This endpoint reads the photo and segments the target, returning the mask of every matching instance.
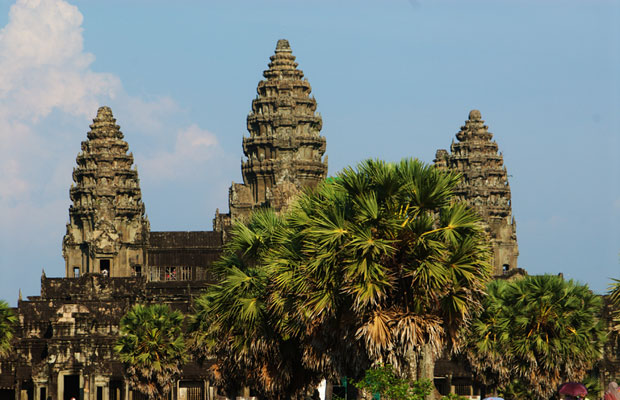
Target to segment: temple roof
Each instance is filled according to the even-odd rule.
[[[139,242],[145,238],[144,232],[148,230],[148,221],[145,216],[145,207],[142,200],[137,170],[133,166],[133,155],[128,152],[129,145],[124,139],[110,108],[105,106],[99,108],[87,135],[88,139],[82,142],[80,151],[76,158],[76,167],[73,171],[73,183],[70,189],[70,196],[72,203],[69,210],[70,218],[63,244],[63,251],[66,255],[69,248],[78,248],[81,243],[87,242],[91,251],[98,254],[117,254],[120,242]],[[136,221],[132,229],[138,230],[130,235],[125,226],[130,221]],[[72,261],[72,266],[83,264],[76,259]]]
[[[466,202],[476,210],[483,219],[494,248],[494,273],[498,275],[506,272],[503,268],[513,269],[517,267],[517,261],[518,251],[516,237],[516,225],[512,216],[511,192],[506,169],[503,162],[503,156],[498,151],[498,144],[493,140],[493,135],[486,126],[479,110],[471,110],[465,123],[456,135],[457,141],[452,143],[449,152],[442,150],[437,151],[435,161],[437,167],[449,169],[461,174],[462,178],[459,184],[454,191],[456,198]]]
[[[102,106],[97,110],[97,115],[90,126],[91,130],[88,134],[88,139],[109,138],[123,139],[123,135],[120,130],[120,126],[116,125],[116,120],[113,116],[112,110],[106,106]]]

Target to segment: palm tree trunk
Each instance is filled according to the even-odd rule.
[[[408,379],[418,381],[425,379],[429,379],[434,384],[434,373],[435,359],[433,354],[431,345],[425,344],[418,354],[410,353],[409,358],[409,368],[407,376]],[[430,398],[438,399],[442,397],[433,384]]]
[[[430,379],[432,382],[434,379],[434,371],[435,361],[432,349],[430,344],[425,344],[422,349],[422,356],[420,361],[421,367],[421,375],[420,379]]]
[[[435,362],[431,345],[425,344],[418,354],[411,352],[408,357],[409,361],[409,369],[407,377],[412,380],[430,379],[432,382],[434,379],[434,370]]]

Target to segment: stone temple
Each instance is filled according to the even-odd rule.
[[[230,225],[232,220],[246,218],[255,207],[271,207],[278,211],[283,210],[302,188],[315,186],[327,176],[327,155],[323,158],[326,148],[326,139],[319,134],[322,127],[322,117],[316,112],[317,102],[310,94],[311,87],[307,79],[303,79],[303,72],[299,70],[288,41],[279,39],[274,55],[270,57],[269,69],[263,72],[266,79],[258,83],[257,96],[252,102],[252,109],[247,118],[247,127],[250,137],[243,137],[243,152],[248,159],[241,164],[243,184],[233,183],[229,191],[229,214],[221,214],[217,210],[213,228],[217,231],[225,231]]]
[[[232,222],[247,217],[253,209],[268,206],[283,211],[298,192],[321,182],[327,175],[326,139],[320,135],[322,123],[310,85],[297,65],[288,41],[279,40],[247,117],[248,136],[242,139],[244,158],[241,168],[244,183],[233,183],[229,192],[229,213],[216,211],[212,231],[182,232],[151,232],[140,190],[139,176],[128,145],[109,107],[99,108],[76,160],[70,194],[69,222],[62,243],[62,252],[66,265],[65,278],[41,277],[41,295],[19,300],[15,311],[19,321],[13,352],[8,358],[0,361],[0,399],[31,400],[129,400],[142,398],[130,390],[123,376],[123,367],[113,352],[121,317],[135,304],[165,303],[185,313],[191,310],[193,298],[214,281],[209,268],[218,257]],[[458,142],[452,144],[450,151],[438,150],[435,162],[437,167],[456,170],[464,176],[457,195],[477,209],[484,219],[493,248],[495,275],[504,275],[517,269],[518,252],[515,223],[512,216],[510,188],[502,157],[479,112],[474,110],[457,135]],[[217,389],[207,380],[206,367],[192,360],[186,364],[171,398],[181,400],[217,399]],[[438,363],[435,372],[437,386],[449,391],[476,396],[469,373],[449,363]]]
[[[247,120],[249,136],[243,138],[242,184],[232,183],[229,194],[229,213],[216,213],[212,231],[184,232],[151,232],[141,193],[138,173],[128,144],[109,107],[99,108],[76,160],[70,194],[69,222],[62,243],[62,252],[66,266],[66,278],[41,277],[41,295],[19,300],[16,311],[19,321],[13,355],[0,362],[0,399],[33,400],[68,400],[72,398],[87,400],[126,400],[142,398],[129,389],[123,377],[123,368],[112,350],[117,339],[120,319],[134,304],[165,303],[185,313],[191,310],[192,299],[214,281],[210,273],[210,265],[218,258],[231,221],[246,218],[256,207],[272,207],[279,211],[285,209],[295,195],[305,188],[314,186],[327,176],[326,140],[320,133],[323,118],[316,112],[317,102],[310,94],[311,86],[298,68],[288,41],[280,39],[259,87]],[[215,399],[216,391],[207,379],[206,366],[191,361],[185,365],[172,398],[182,400]]]
[[[70,189],[71,205],[69,211],[70,221],[67,225],[67,232],[63,240],[63,256],[66,262],[66,277],[76,277],[91,272],[101,273],[108,276],[130,276],[140,274],[145,258],[145,247],[148,242],[150,229],[141,195],[137,170],[133,166],[133,155],[128,152],[128,144],[123,139],[123,135],[109,107],[101,107],[92,125],[86,141],[82,142],[81,151],[76,157],[77,167],[73,172],[74,185]]]

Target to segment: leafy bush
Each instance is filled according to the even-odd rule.
[[[367,370],[363,379],[358,382],[353,383],[356,388],[367,392],[373,395],[379,394],[382,400],[424,400],[432,391],[432,382],[427,379],[416,381],[410,381],[398,377],[391,365],[383,365],[375,368]]]

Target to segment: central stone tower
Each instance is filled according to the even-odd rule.
[[[269,69],[263,72],[265,80],[260,81],[257,88],[257,96],[252,102],[252,109],[247,118],[247,127],[250,137],[243,137],[243,151],[247,159],[242,162],[243,184],[232,183],[229,193],[230,214],[221,214],[217,210],[213,228],[217,231],[224,231],[235,219],[245,219],[256,207],[271,207],[278,211],[285,209],[301,188],[316,186],[327,174],[327,157],[323,158],[326,146],[326,139],[319,134],[322,127],[322,118],[316,111],[317,105],[316,100],[310,95],[311,87],[302,71],[298,69],[288,40],[278,40],[274,56],[270,57]]]
[[[114,277],[140,275],[145,258],[145,247],[150,229],[141,195],[137,170],[132,168],[133,154],[127,153],[128,147],[109,107],[100,107],[87,135],[88,140],[82,142],[81,151],[76,158],[77,166],[72,173],[75,184],[71,185],[70,194],[72,204],[69,209],[70,220],[63,241],[63,256],[66,262],[66,277],[76,277],[88,272],[100,273]]]

